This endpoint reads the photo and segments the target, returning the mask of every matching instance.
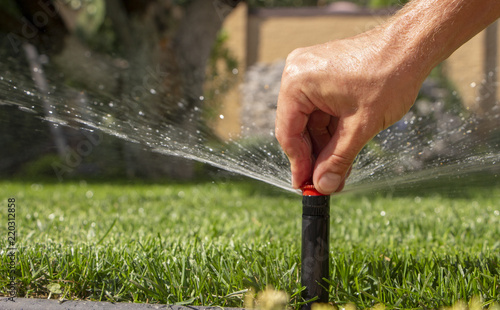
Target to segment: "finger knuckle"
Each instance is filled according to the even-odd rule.
[[[351,167],[353,160],[354,159],[350,156],[342,156],[344,155],[332,154],[327,160],[327,162],[330,167],[334,167],[336,171],[338,171],[347,172],[350,167]]]
[[[302,54],[304,50],[304,48],[297,48],[292,51],[292,53],[291,51],[287,57],[287,62],[290,61],[294,60],[297,56]]]
[[[283,72],[283,77],[289,78],[296,77],[303,71],[303,67],[305,63],[305,59],[304,56],[305,52],[303,48],[298,48],[291,52],[287,57],[285,65]]]
[[[288,61],[283,70],[283,73],[282,78],[287,79],[293,78],[293,77],[297,75],[298,71],[298,67],[297,64],[289,62]]]

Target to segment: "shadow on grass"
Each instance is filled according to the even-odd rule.
[[[61,181],[54,177],[31,175],[33,176],[0,176],[0,182],[8,182],[28,184],[38,183],[43,184],[52,185],[68,183],[77,183],[84,182],[90,185],[108,184],[133,186],[134,185],[160,185],[169,186],[176,185],[193,186],[212,183],[224,186],[228,186],[232,185],[236,186],[246,194],[253,196],[262,196],[299,197],[299,195],[254,179],[220,170],[210,169],[207,173],[199,174],[195,177],[188,180],[181,180],[169,178],[161,178],[153,179],[147,178],[107,177],[94,176],[86,177],[76,176],[72,177],[68,177]]]
[[[164,178],[159,179],[93,176],[89,177],[69,177],[61,182],[56,177],[38,176],[16,176],[12,177],[0,176],[0,181],[4,181],[20,183],[41,183],[45,184],[74,183],[84,182],[95,185],[102,184],[129,185],[179,185],[192,186],[211,183],[226,186],[235,185],[246,194],[251,196],[299,198],[298,193],[291,192],[268,184],[264,182],[214,168],[205,170],[189,180],[183,180]],[[450,176],[443,176],[423,181],[399,185],[388,186],[384,188],[375,190],[356,190],[343,192],[339,195],[374,197],[430,197],[439,196],[447,198],[460,198],[467,199],[482,196],[499,196],[500,175],[492,173],[477,173],[473,174]]]
[[[499,195],[500,179],[499,175],[486,173],[471,174],[452,176],[445,176],[419,182],[397,186],[397,185],[389,189],[382,190],[370,194],[383,195],[390,195],[394,197],[416,196],[423,197],[428,197],[439,196],[449,198],[473,198],[479,195],[492,195],[496,196]]]

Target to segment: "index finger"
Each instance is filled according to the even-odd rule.
[[[312,145],[306,129],[310,114],[314,111],[314,106],[307,98],[304,94],[296,90],[288,91],[286,87],[282,87],[279,94],[276,116],[275,127],[276,138],[290,161],[292,176],[292,187],[298,188],[311,178],[313,165],[312,151]]]

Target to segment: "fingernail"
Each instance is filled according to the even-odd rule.
[[[337,174],[329,172],[328,172],[324,174],[323,174],[318,183],[318,189],[322,192],[327,193],[331,193],[335,191],[339,186],[341,181],[341,176]]]

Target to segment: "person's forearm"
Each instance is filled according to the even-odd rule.
[[[319,192],[326,195],[341,190],[356,156],[368,141],[381,131],[401,119],[414,103],[422,83],[433,68],[469,39],[500,17],[500,0],[413,0],[385,24],[351,38],[336,40],[310,47],[297,49],[288,56],[282,78],[276,117],[276,137],[290,160],[294,188],[298,188],[312,178],[314,185]]]
[[[419,75],[419,79],[425,78],[433,67],[448,57],[458,48],[490,24],[500,17],[500,0],[414,0],[409,3],[388,22],[383,29],[388,46],[392,46],[391,50],[399,55],[391,55],[401,59],[401,63],[405,65],[409,71]]]

